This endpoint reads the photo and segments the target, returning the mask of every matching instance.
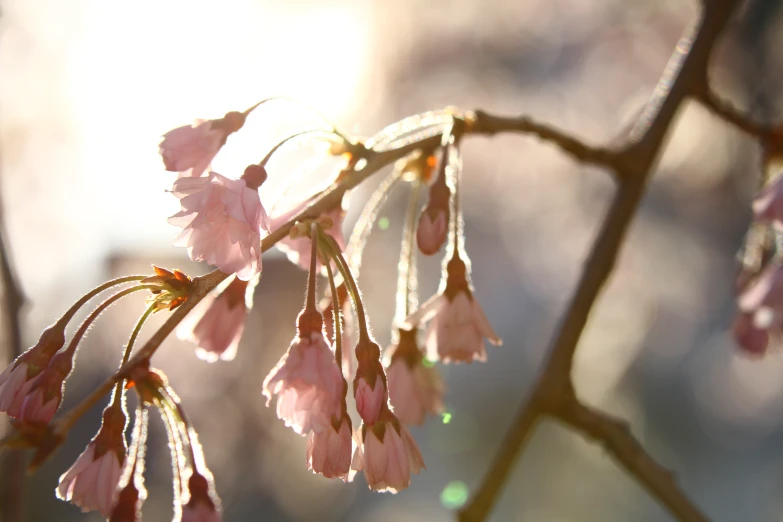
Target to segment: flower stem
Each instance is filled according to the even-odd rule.
[[[325,262],[324,262],[330,287],[332,301],[333,315],[333,325],[335,352],[335,358],[338,365],[342,371],[342,346],[341,323],[341,306],[338,300],[337,291],[333,272],[331,266],[331,261],[329,260],[327,255],[324,255]]]
[[[350,269],[358,280],[361,265],[363,252],[369,235],[372,230],[382,204],[385,202],[389,192],[403,176],[403,164],[397,164],[393,170],[378,186],[373,192],[367,201],[358,219],[349,239],[346,250],[348,256]]]
[[[66,349],[66,353],[73,353],[81,339],[94,321],[105,309],[120,299],[136,291],[145,290],[159,289],[159,285],[137,285],[123,290],[111,296],[98,306],[82,323]],[[94,405],[101,396],[108,392],[108,389],[99,395],[93,394],[79,404],[73,409],[67,413],[58,421],[57,430],[60,434],[64,436],[76,421]],[[118,393],[114,398],[117,399]]]
[[[57,322],[63,325],[63,326],[69,322],[82,306],[98,294],[114,286],[131,282],[139,281],[148,277],[147,275],[135,275],[133,276],[126,276],[108,281],[88,292],[69,308],[66,312]]]
[[[157,308],[157,304],[153,302],[141,316],[132,332],[124,352],[120,365],[120,367],[124,366],[128,361],[132,352],[132,349],[143,325],[148,318]],[[122,384],[122,379],[117,384],[115,390],[114,403],[118,402],[121,398]]]
[[[92,324],[103,311],[120,299],[128,295],[137,291],[159,289],[160,285],[137,285],[123,290],[109,297],[99,305],[90,314],[82,323],[64,352],[72,354],[75,353],[77,346]]]
[[[275,145],[259,163],[262,167],[266,167],[267,164],[271,159],[274,153],[285,144],[300,137],[312,134],[318,134],[329,142],[328,138],[331,137],[333,141],[345,142],[345,138],[341,135],[333,130],[331,131],[327,131],[320,129],[311,129],[296,133],[287,137]],[[335,136],[339,140],[334,140]]]
[[[329,130],[341,136],[343,135],[338,131],[336,127],[323,113],[307,104],[296,99],[284,96],[274,96],[262,100],[252,106],[243,113],[247,115],[260,106],[271,101],[285,101],[299,106],[309,111],[317,116],[324,123],[329,126]]]
[[[416,278],[415,242],[416,238],[415,234],[418,200],[422,184],[420,180],[415,182],[410,194],[406,216],[401,247],[400,258],[398,265],[398,278],[396,312],[395,316],[398,321],[404,320],[408,315],[411,308],[415,308],[417,299],[416,292],[417,283]]]
[[[310,312],[317,311],[316,304],[316,284],[317,262],[317,255],[319,239],[318,230],[315,224],[311,224],[311,254],[306,295],[305,310]]]
[[[319,226],[317,229],[321,241],[330,257],[335,260],[337,266],[347,286],[348,290],[351,295],[357,314],[359,325],[359,342],[366,342],[370,340],[367,324],[367,319],[359,290],[355,280],[352,275],[344,258],[340,252],[339,248],[333,238],[324,232]]]

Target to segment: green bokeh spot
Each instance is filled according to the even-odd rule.
[[[426,358],[425,357],[422,361],[422,365],[426,368],[430,368],[434,366],[436,364],[433,362]]]
[[[379,229],[384,231],[388,229],[390,224],[389,218],[385,217],[381,217],[378,222],[378,225]]]
[[[448,424],[450,423],[452,418],[452,414],[449,412],[444,412],[442,415],[442,420],[443,424]]]
[[[463,481],[452,481],[445,487],[440,496],[440,500],[443,506],[448,509],[457,509],[463,506],[467,501],[469,494],[468,486]]]

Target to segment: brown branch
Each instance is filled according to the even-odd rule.
[[[705,76],[711,50],[739,0],[715,0],[704,7],[704,16],[681,39],[651,99],[631,134],[632,142],[618,153],[619,159],[607,163],[622,171],[618,177],[620,184],[588,257],[580,280],[550,345],[549,358],[530,398],[521,405],[505,440],[473,499],[459,514],[460,521],[484,521],[488,516],[517,456],[540,416],[549,415],[568,420],[575,426],[602,441],[610,448],[627,471],[648,487],[650,492],[677,517],[684,522],[700,522],[707,520],[672,481],[663,484],[652,459],[643,452],[627,430],[619,438],[618,423],[605,423],[606,415],[581,405],[576,398],[571,379],[574,352],[598,296],[614,267],[630,223],[638,208],[649,175],[655,165],[666,135],[683,100],[694,93]]]
[[[706,82],[694,96],[704,107],[708,109],[715,115],[752,137],[759,139],[766,139],[771,132],[771,128],[755,121],[735,107],[732,103],[719,97]]]
[[[475,120],[468,128],[472,133],[491,135],[503,132],[517,132],[534,135],[545,141],[554,144],[574,159],[582,163],[606,167],[617,168],[620,164],[620,157],[612,150],[601,147],[593,147],[548,125],[536,122],[527,116],[513,117],[496,116],[477,109],[474,113]]]

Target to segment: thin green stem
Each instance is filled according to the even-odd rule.
[[[367,323],[367,319],[359,290],[355,280],[352,275],[344,258],[340,252],[339,247],[331,236],[318,227],[319,238],[331,258],[335,260],[338,269],[342,275],[353,301],[356,310],[359,326],[359,342],[366,342],[370,340]]]
[[[335,351],[335,358],[338,365],[342,371],[342,346],[341,323],[341,307],[338,298],[337,290],[333,272],[331,266],[331,262],[326,254],[324,257],[324,266],[325,266],[330,287],[333,312],[333,324]]]
[[[289,142],[307,135],[316,134],[320,135],[324,138],[330,137],[333,138],[337,137],[340,142],[344,142],[346,138],[333,131],[327,131],[320,129],[311,129],[296,133],[287,137],[275,145],[259,163],[263,167],[265,167],[272,157],[274,153],[284,145]],[[332,142],[336,142],[338,141],[333,139]]]
[[[120,367],[124,366],[128,361],[132,352],[133,347],[143,325],[149,317],[156,309],[157,305],[154,303],[147,308],[138,321],[132,332],[123,354],[120,365]],[[123,381],[119,381],[116,386],[115,391],[114,402],[117,403],[121,397],[122,385]]]

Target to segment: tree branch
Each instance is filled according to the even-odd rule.
[[[468,127],[469,131],[479,134],[492,135],[504,132],[517,132],[534,135],[545,141],[553,144],[577,161],[588,164],[616,169],[621,165],[619,156],[616,152],[606,148],[590,146],[548,125],[536,122],[527,116],[509,117],[491,115],[481,110],[475,110],[475,121]]]
[[[679,520],[698,522],[707,522],[707,518],[688,499],[675,483],[673,474],[658,464],[643,448],[633,436],[628,423],[574,401],[569,408],[558,411],[558,418],[564,423],[604,446],[628,472]]]
[[[462,522],[485,520],[537,418],[543,414],[565,419],[578,419],[580,430],[594,429],[590,434],[610,446],[620,462],[683,522],[701,522],[706,520],[672,481],[664,487],[658,478],[652,465],[631,465],[636,461],[652,461],[627,431],[624,439],[617,437],[617,424],[602,422],[605,416],[580,404],[575,396],[571,376],[574,352],[598,296],[614,267],[630,223],[639,206],[647,180],[658,158],[667,133],[682,101],[697,90],[706,73],[711,50],[739,0],[715,0],[704,7],[703,17],[683,35],[652,96],[631,134],[631,142],[619,152],[620,160],[608,162],[619,171],[620,184],[589,255],[575,292],[550,344],[548,360],[530,398],[520,406],[508,435],[473,499],[460,513],[459,517]]]

